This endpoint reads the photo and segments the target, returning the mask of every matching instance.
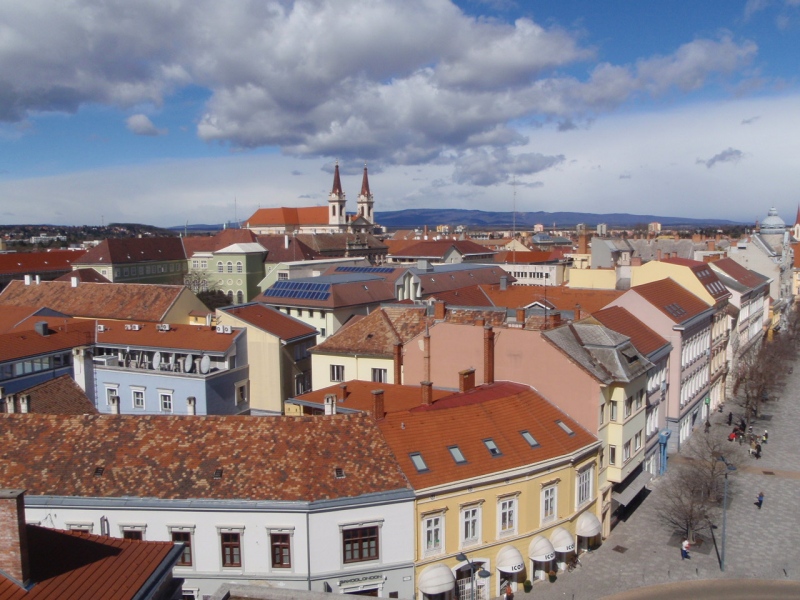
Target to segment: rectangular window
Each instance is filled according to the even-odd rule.
[[[132,390],[133,402],[133,409],[145,409],[145,403],[144,390]]]
[[[236,404],[239,405],[247,402],[248,398],[247,387],[247,382],[236,384],[235,388],[235,392]]]
[[[172,394],[168,392],[160,392],[159,394],[161,410],[163,412],[171,413],[173,409],[172,398]]]
[[[139,541],[143,540],[143,531],[139,529],[127,529],[123,531],[123,539],[134,540],[139,540]]]
[[[290,534],[270,534],[272,565],[273,568],[291,568]]]
[[[192,260],[192,268],[195,269],[199,269],[200,267],[200,261],[198,260]]]
[[[239,533],[221,533],[221,540],[222,562],[222,567],[241,567],[241,539]]]
[[[623,446],[623,463],[627,462],[630,458],[631,454],[631,443],[629,439]]]
[[[604,422],[605,410],[605,406],[603,403],[599,408],[599,423],[601,426]]]
[[[480,511],[479,507],[470,507],[472,508],[467,508],[462,511],[462,543],[464,544],[477,543],[479,536],[479,525]]]
[[[644,390],[640,390],[636,397],[635,408],[637,410],[641,409],[643,402],[644,394]]]
[[[616,446],[613,445],[609,445],[609,465],[613,466],[616,465]]]
[[[372,382],[383,383],[387,383],[387,369],[373,368],[371,372],[372,372]]]
[[[557,487],[553,485],[544,488],[542,491],[542,522],[547,522],[555,519],[556,513]]]
[[[629,398],[625,401],[624,408],[624,417],[627,418],[632,414],[633,404],[633,398]]]
[[[418,472],[424,472],[428,470],[428,467],[420,453],[412,453],[408,456],[410,456],[411,460]]]
[[[509,535],[514,533],[516,529],[516,520],[515,516],[516,508],[516,499],[508,499],[504,500],[501,500],[499,508],[500,520],[500,535]]]
[[[467,462],[465,457],[462,452],[458,446],[452,446],[447,448],[448,449],[455,462],[458,464],[462,464]]]
[[[350,563],[374,560],[379,559],[378,541],[379,543],[379,528],[376,526],[353,529],[342,530],[342,535],[344,563]]]
[[[529,445],[533,448],[540,446],[538,442],[528,430],[524,430],[520,432],[522,436]]]
[[[591,500],[592,494],[593,472],[593,468],[589,467],[578,474],[577,491],[578,495],[577,500],[578,507]]]
[[[330,365],[330,380],[333,382],[344,382],[344,365]]]
[[[441,516],[435,516],[424,519],[424,525],[423,523],[425,545],[424,552],[425,556],[437,554],[443,550],[442,535],[442,522],[443,520]]]
[[[618,403],[617,401],[613,401],[609,404],[611,404],[611,409],[610,420],[613,421],[617,421]]]
[[[183,543],[184,547],[183,551],[177,563],[177,566],[192,566],[193,562],[191,539],[191,533],[187,531],[172,531],[171,534],[173,543]]]
[[[641,448],[642,436],[642,431],[638,431],[634,436],[634,450],[638,450]]]
[[[491,456],[500,456],[501,453],[495,442],[491,439],[485,439],[484,443]]]
[[[284,272],[279,272],[278,275],[278,279],[279,281],[288,280],[289,278],[288,273]]]

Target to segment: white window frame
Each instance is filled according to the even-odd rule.
[[[372,382],[379,383],[388,383],[388,370],[385,368],[372,368],[371,371]]]
[[[117,526],[119,526],[120,533],[120,537],[124,537],[124,532],[141,532],[141,537],[142,541],[147,540],[146,536],[147,524],[143,523],[121,523]]]
[[[445,512],[439,512],[423,516],[421,524],[421,533],[422,553],[423,557],[435,556],[444,553],[445,547],[445,542],[444,538],[445,530]],[[438,543],[429,541],[429,533],[433,534],[434,538],[438,536]]]
[[[498,537],[503,537],[515,535],[517,531],[518,515],[518,511],[517,506],[518,504],[516,496],[506,496],[498,499],[498,506],[497,510],[498,518],[497,529],[498,533]],[[511,522],[511,526],[504,527],[504,522],[508,524],[509,519]],[[510,514],[510,519],[505,517]]]
[[[144,410],[146,407],[146,388],[141,386],[131,386],[131,394],[132,408],[135,410]],[[137,405],[137,394],[141,394],[141,405]]]
[[[106,399],[106,405],[111,406],[110,400],[113,395],[119,398],[119,384],[105,384],[106,395],[105,393]]]
[[[163,413],[170,414],[174,414],[174,390],[168,389],[159,389],[157,390],[159,402],[159,411]],[[165,397],[169,397],[169,409],[165,411],[165,403],[164,401]]]
[[[557,514],[557,510],[558,490],[557,483],[553,483],[542,488],[541,495],[541,522],[542,524],[551,522],[556,520]]]
[[[579,508],[591,501],[593,497],[594,479],[594,465],[589,465],[589,466],[579,471],[576,476],[576,508]]]
[[[461,547],[465,547],[477,544],[481,541],[481,528],[482,514],[481,505],[473,503],[461,507],[459,520],[460,526],[460,539]]]
[[[195,544],[195,525],[167,525],[168,533],[171,542],[173,532],[180,533],[188,533],[190,537],[190,541],[192,561],[192,565],[181,565],[176,563],[175,568],[183,572],[195,570],[197,562],[197,548]]]
[[[331,364],[330,367],[330,382],[343,382],[345,375],[345,365]]]

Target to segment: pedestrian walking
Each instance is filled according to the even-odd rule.
[[[756,459],[760,459],[761,455],[762,447],[760,443],[756,443],[755,446],[755,455]]]
[[[687,538],[683,538],[681,545],[681,552],[682,560],[689,559],[691,558],[689,554],[690,543]]]
[[[513,600],[514,596],[513,591],[510,585],[507,585],[505,589],[504,600]]]
[[[759,510],[762,508],[764,497],[764,493],[762,490],[758,495],[755,504]]]
[[[704,429],[704,433],[707,435],[711,427],[710,421],[707,420],[705,423]]]
[[[768,438],[768,432],[765,428],[764,433],[762,439],[762,443],[765,444],[767,444]]]
[[[729,427],[730,425],[731,427],[733,418],[733,413],[731,412],[729,412],[727,423]]]

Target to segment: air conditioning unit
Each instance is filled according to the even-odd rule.
[[[118,403],[119,401],[119,396],[117,395],[110,395],[109,398],[109,402],[112,403]]]
[[[131,326],[131,330],[135,331],[139,331],[141,329],[141,325],[137,324],[132,324]]]
[[[99,364],[106,366],[119,366],[119,360],[117,356],[107,355],[102,356],[95,356],[93,360],[94,363]]]
[[[106,329],[105,325],[99,324],[97,326],[97,332],[104,332]]]
[[[157,331],[162,331],[162,332],[171,330],[170,329],[170,325],[168,324],[157,324],[156,327]]]
[[[222,333],[224,332],[224,328],[223,325],[216,325],[216,333]]]
[[[132,330],[133,326],[130,324],[125,324],[124,327],[124,329],[128,331]]]
[[[232,333],[232,327],[229,325],[224,325],[223,328],[223,333],[228,334]]]

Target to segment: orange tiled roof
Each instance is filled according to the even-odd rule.
[[[93,338],[94,324],[88,321],[78,322],[72,321],[65,325],[57,325],[58,321],[54,321],[48,329],[48,335],[43,336],[31,329],[0,334],[0,362],[20,359],[65,350],[84,345],[91,344]]]
[[[20,306],[4,306],[0,312],[0,333],[8,332],[17,327],[30,318],[36,318],[36,313],[44,310],[39,307],[22,305]],[[28,329],[32,329],[34,325],[31,325]]]
[[[666,263],[688,267],[701,284],[712,297],[718,302],[729,298],[731,294],[727,288],[723,285],[712,268],[704,262],[676,257],[663,260]]]
[[[571,288],[564,286],[524,286],[518,285],[508,286],[506,290],[500,290],[498,285],[484,285],[480,287],[492,301],[494,305],[509,308],[525,307],[537,302],[544,303],[545,300],[559,310],[574,310],[576,304],[580,304],[582,311],[591,313],[602,308],[623,294],[624,291]]]
[[[43,495],[107,498],[124,496],[169,499],[312,501],[351,497],[408,488],[408,483],[371,417],[362,413],[351,415],[255,418],[244,415],[227,417],[95,415],[80,416],[0,414],[0,486],[27,490],[28,496]],[[345,476],[337,479],[335,469],[342,469]],[[101,475],[94,475],[98,467],[105,467]],[[217,469],[223,469],[220,478],[214,476]]]
[[[61,531],[27,524],[26,529],[31,580],[34,585],[27,590],[20,587],[9,579],[0,574],[0,600],[61,600],[65,598],[102,598],[106,600],[131,600],[137,597],[151,576],[174,563],[170,556],[176,552],[173,542],[156,542],[131,540],[71,531]]]
[[[405,343],[423,331],[426,325],[433,322],[426,316],[427,310],[419,307],[407,308],[392,307],[394,308],[381,308],[348,324],[314,348],[315,351],[338,354],[356,352],[360,355],[370,355],[391,358],[394,352],[394,346],[399,343]]]
[[[328,206],[315,206],[313,207],[301,207],[297,208],[287,207],[258,209],[247,221],[246,225],[248,228],[286,226],[297,226],[304,225],[308,226],[317,225],[328,225],[329,221],[328,210]]]
[[[225,229],[212,236],[190,236],[182,238],[184,248],[186,257],[191,258],[196,252],[214,252],[235,244],[248,243],[253,243],[257,242],[257,236],[251,231],[247,229]]]
[[[630,288],[637,293],[676,323],[683,323],[709,309],[709,305],[670,278],[652,282]]]
[[[108,283],[111,281],[94,269],[90,268],[78,268],[80,269],[75,269],[55,279],[55,281],[71,281],[73,277],[77,278],[79,282]]]
[[[485,248],[470,240],[427,240],[425,241],[419,241],[394,252],[392,256],[407,258],[427,258],[439,260],[444,258],[444,256],[451,248],[455,248],[461,255],[491,255],[495,253],[492,250]]]
[[[64,375],[20,391],[15,395],[29,395],[28,413],[72,415],[97,414],[98,410],[77,383],[68,375]],[[5,406],[0,403],[0,412],[5,412]]]
[[[73,263],[77,265],[112,264],[127,264],[147,262],[185,260],[186,258],[181,238],[176,237],[145,237],[141,238],[113,238],[104,240]]]
[[[241,329],[234,329],[231,334],[217,333],[216,328],[203,325],[171,324],[169,331],[156,330],[156,323],[144,323],[104,320],[97,320],[97,324],[102,325],[103,331],[99,331],[99,326],[95,334],[95,340],[98,345],[107,346],[128,346],[182,350],[201,350],[209,352],[224,353],[230,348],[236,338],[243,333]],[[130,325],[137,326],[137,330],[125,328]]]
[[[49,252],[36,252],[0,254],[0,274],[11,274],[18,275],[44,273],[55,271],[68,271],[72,269],[72,264],[86,254],[86,250],[54,250]]]
[[[320,389],[297,396],[297,399],[318,404],[322,408],[326,395],[335,394],[340,399],[337,403],[337,407],[372,414],[373,406],[373,391],[384,390],[384,407],[387,412],[401,412],[413,409],[422,404],[421,386],[378,383],[359,380],[352,380],[343,384],[339,384]],[[453,395],[452,390],[447,390],[432,388],[432,396],[435,400]]]
[[[43,282],[26,286],[23,281],[12,281],[0,294],[0,306],[27,306],[48,307],[68,315],[93,318],[126,319],[157,322],[161,321],[186,288],[178,285],[128,284],[114,283],[82,283],[73,288],[70,283],[61,281]]]
[[[714,262],[714,267],[720,269],[729,276],[748,288],[754,289],[766,284],[769,280],[769,278],[746,268],[730,258],[725,258]]]
[[[315,335],[317,331],[308,325],[269,306],[258,303],[253,303],[226,309],[222,309],[224,313],[228,313],[285,341]]]
[[[550,262],[561,258],[557,256],[555,258],[552,251],[502,251],[495,254],[494,259],[495,263],[530,264],[534,264]]]
[[[489,307],[494,306],[492,302],[483,291],[480,285],[475,285],[451,290],[447,290],[431,294],[428,298],[434,300],[443,301],[450,305],[460,306],[481,307]]]
[[[670,343],[624,308],[615,306],[593,312],[592,316],[603,325],[608,328],[629,337],[631,342],[638,351],[646,356]]]

